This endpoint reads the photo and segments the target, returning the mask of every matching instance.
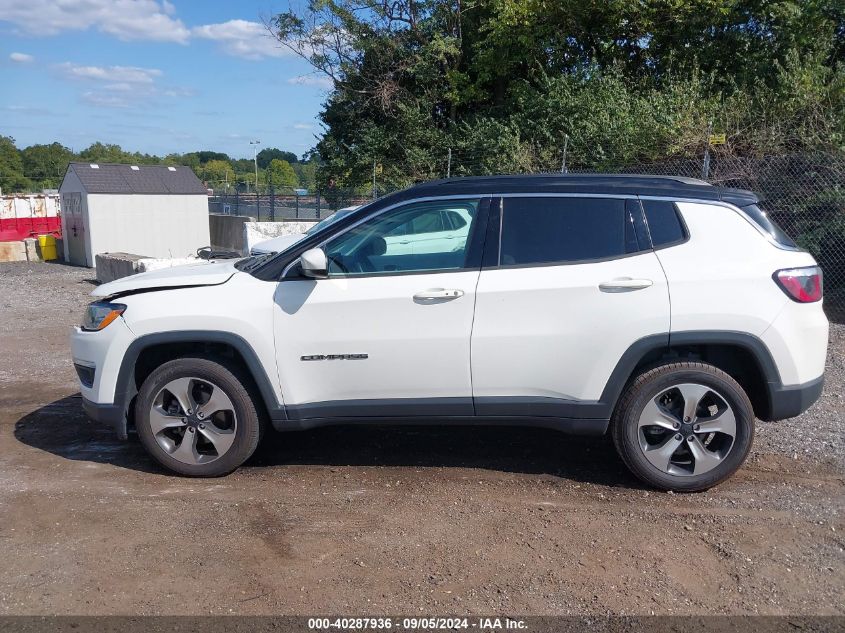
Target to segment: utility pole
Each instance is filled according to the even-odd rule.
[[[373,163],[373,167],[372,188],[372,192],[373,200],[377,200],[376,179],[376,175],[377,163],[374,159]]]
[[[447,167],[447,178],[451,178],[451,168],[452,152],[451,148],[452,147],[448,148]]]
[[[255,187],[256,195],[258,195],[258,178],[257,155],[257,148],[260,143],[260,140],[255,140],[248,143],[253,146],[254,152],[255,181]]]
[[[566,164],[568,144],[568,138],[569,140],[568,134],[564,134],[564,142],[562,162],[561,169],[561,173],[568,173]]]
[[[712,133],[712,119],[708,125],[704,157],[702,166],[701,179],[707,181],[709,176],[710,164],[710,141]]]

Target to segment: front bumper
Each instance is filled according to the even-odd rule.
[[[824,375],[816,379],[799,385],[783,386],[769,384],[769,400],[770,410],[766,420],[773,421],[795,417],[803,413],[818,400],[822,392],[824,383]]]
[[[122,316],[101,331],[89,332],[76,327],[71,335],[71,355],[80,380],[79,384],[85,412],[92,419],[114,427],[119,437],[126,439],[126,418],[123,404],[115,404],[121,401],[117,393],[117,382],[124,356],[128,347],[135,338]]]
[[[126,439],[127,435],[127,429],[125,413],[122,407],[118,405],[95,403],[83,397],[82,402],[83,409],[88,417],[95,422],[109,425],[114,429],[120,439]]]

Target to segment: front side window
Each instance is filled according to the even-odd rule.
[[[577,262],[613,258],[642,250],[638,245],[634,229],[624,201],[619,199],[564,197],[517,197],[504,199],[501,234],[500,265],[523,265]]]
[[[343,276],[361,274],[388,274],[461,269],[465,266],[469,237],[478,206],[478,200],[451,200],[411,204],[388,211],[362,223],[328,242],[325,246],[329,276]],[[452,222],[452,213],[463,222]]]

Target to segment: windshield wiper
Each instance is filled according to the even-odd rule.
[[[244,272],[251,272],[273,257],[275,257],[277,253],[272,252],[254,256],[252,256],[240,261],[235,267]]]

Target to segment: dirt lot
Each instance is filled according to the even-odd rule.
[[[136,440],[121,442],[83,416],[67,345],[68,328],[77,323],[92,287],[90,271],[57,265],[0,265],[0,614],[491,614],[843,614],[845,589],[845,464],[842,425],[845,388],[845,327],[833,326],[826,387],[822,400],[800,419],[760,425],[750,461],[732,480],[702,495],[674,495],[647,490],[629,475],[605,439],[570,438],[550,431],[513,429],[339,428],[287,435],[270,434],[260,453],[234,475],[213,481],[170,477],[146,457]]]

